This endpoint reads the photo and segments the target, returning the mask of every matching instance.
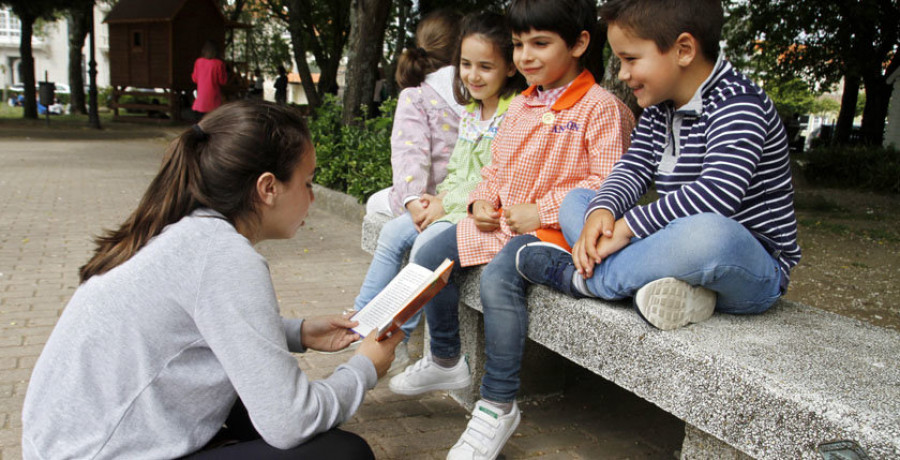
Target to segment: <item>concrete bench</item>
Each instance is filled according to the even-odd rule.
[[[537,285],[528,291],[529,341],[523,363],[521,395],[528,397],[533,390],[548,391],[547,375],[555,376],[546,349],[562,356],[667,411],[685,422],[686,429],[681,458],[739,459],[744,458],[789,459],[851,458],[847,452],[857,443],[870,458],[900,458],[900,333],[792,302],[782,301],[765,314],[747,317],[717,314],[707,321],[671,332],[659,331],[644,323],[627,303],[574,299]],[[464,354],[468,353],[475,377],[471,388],[453,393],[454,398],[470,409],[477,396],[484,360],[484,342],[479,291],[480,268],[460,274],[460,320]],[[363,221],[362,248],[373,253],[380,228],[388,218],[367,216]]]

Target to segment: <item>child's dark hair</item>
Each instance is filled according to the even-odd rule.
[[[463,20],[460,29],[459,42],[453,57],[454,73],[453,93],[457,103],[466,104],[472,101],[472,97],[461,78],[459,69],[461,58],[461,48],[463,40],[471,36],[479,36],[494,46],[498,53],[503,59],[505,66],[513,63],[512,57],[513,49],[510,30],[505,16],[494,12],[469,13]],[[502,98],[526,88],[525,79],[517,72],[511,77],[507,78],[500,92]]]
[[[213,40],[206,40],[203,45],[201,49],[201,57],[208,59],[214,59],[218,57],[218,47]]]
[[[600,15],[606,23],[614,23],[641,38],[654,41],[661,53],[668,51],[681,33],[690,33],[699,43],[703,56],[712,63],[718,59],[720,41],[724,19],[723,7],[720,0],[609,0],[600,9]]]
[[[161,168],[145,192],[139,205],[117,230],[109,230],[95,240],[97,247],[93,256],[79,271],[82,283],[93,276],[105,273],[128,260],[166,226],[178,221],[199,207],[206,207],[221,213],[231,224],[256,218],[258,196],[255,192],[257,179],[265,172],[271,172],[279,181],[288,182],[304,156],[313,154],[311,138],[305,121],[296,109],[268,102],[247,100],[224,105],[205,116],[202,120],[170,143]]]
[[[459,31],[460,14],[449,10],[436,10],[421,20],[416,30],[416,47],[406,49],[399,58],[395,77],[400,88],[419,86],[425,79],[426,75],[442,67],[450,65],[457,43]]]
[[[580,63],[583,68],[591,72],[594,78],[598,80],[603,77],[604,65],[602,50],[605,39],[598,22],[596,4],[591,0],[513,0],[508,10],[507,16],[513,34],[520,34],[535,30],[542,30],[555,32],[563,39],[569,48],[575,46],[582,31],[587,31],[590,35],[590,41],[587,48],[580,59]]]

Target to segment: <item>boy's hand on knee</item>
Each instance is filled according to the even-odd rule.
[[[612,236],[608,238],[607,237],[601,238],[597,246],[597,253],[601,260],[605,259],[616,252],[627,246],[635,235],[631,230],[624,217],[616,221]]]
[[[608,210],[602,208],[591,213],[586,220],[581,233],[573,248],[572,254],[574,263],[577,270],[583,277],[590,278],[593,274],[593,266],[602,262],[603,257],[599,254],[598,249],[601,243],[601,238],[606,239],[612,238],[615,226],[615,220],[613,214]]]
[[[478,230],[485,232],[492,232],[500,227],[500,212],[493,207],[489,202],[482,200],[477,200],[472,205],[472,217]]]

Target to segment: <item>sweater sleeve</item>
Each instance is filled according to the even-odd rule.
[[[289,352],[285,333],[286,327],[279,314],[276,298],[265,260],[248,245],[244,247],[227,240],[214,239],[209,241],[194,310],[195,323],[200,333],[221,364],[245,406],[256,429],[267,443],[282,449],[291,448],[349,419],[362,402],[366,390],[373,388],[377,380],[374,366],[366,357],[356,356],[336,369],[333,374],[324,380],[310,381],[300,369],[295,358]]]
[[[627,152],[616,164],[599,189],[597,194],[591,201],[585,213],[585,219],[593,212],[599,209],[608,209],[617,220],[640,199],[647,191],[654,178],[656,163],[654,156],[652,130],[653,117],[653,108],[644,111],[636,129],[632,133],[630,145]]]
[[[394,116],[391,141],[391,158],[393,187],[402,204],[412,197],[419,197],[427,190],[431,160],[432,140],[428,123],[428,116],[421,106],[420,88],[407,88],[400,94]]]
[[[756,97],[748,95],[733,98],[710,114],[706,135],[707,149],[699,178],[647,205],[635,207],[626,213],[626,221],[637,237],[645,237],[659,230],[676,218],[710,212],[730,217],[738,210],[760,161],[766,136],[765,115]]]

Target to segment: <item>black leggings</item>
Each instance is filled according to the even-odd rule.
[[[293,448],[284,450],[273,447],[264,441],[252,425],[246,410],[239,399],[235,404],[223,428],[204,449],[183,458],[195,460],[218,460],[269,459],[277,460],[300,459],[317,459],[324,458],[331,459],[364,460],[375,459],[374,455],[368,443],[358,435],[335,428],[320,434]]]

